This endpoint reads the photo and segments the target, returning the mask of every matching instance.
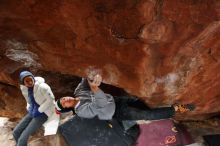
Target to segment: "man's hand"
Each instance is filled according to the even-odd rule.
[[[89,85],[92,86],[98,86],[96,87],[100,86],[100,85],[102,81],[102,79],[101,75],[98,74],[94,76],[92,80],[91,77],[89,80],[88,78]]]
[[[93,77],[88,78],[88,82],[92,91],[95,92],[99,90],[99,87],[102,81],[102,76],[98,74],[97,74],[92,78]]]

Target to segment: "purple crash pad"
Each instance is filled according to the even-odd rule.
[[[178,127],[180,126],[176,127],[171,119],[168,119],[164,120],[154,121],[148,124],[140,124],[140,135],[137,140],[137,142],[135,146],[179,146],[183,145],[190,144],[194,143],[190,135],[187,131],[187,130],[182,127],[184,126]]]

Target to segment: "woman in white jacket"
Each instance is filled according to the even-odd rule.
[[[54,96],[52,92],[50,87],[46,84],[44,79],[41,77],[34,77],[32,73],[28,71],[24,71],[20,73],[20,84],[21,82],[20,88],[23,95],[24,96],[27,103],[27,107],[26,107],[28,112],[24,118],[18,124],[13,131],[13,135],[16,141],[16,146],[26,146],[28,141],[29,136],[31,135],[37,130],[49,119],[53,116],[55,112],[54,111],[55,107],[54,106]]]

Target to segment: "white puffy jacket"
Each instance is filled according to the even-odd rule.
[[[47,132],[51,131],[53,126],[55,131],[57,131],[59,120],[59,114],[58,116],[55,112],[55,108],[54,99],[55,99],[50,87],[45,82],[44,78],[40,77],[34,77],[35,81],[34,88],[33,87],[34,98],[36,102],[39,106],[38,111],[42,113],[44,112],[48,117],[48,119],[46,123],[44,124],[45,130],[45,135],[49,135],[57,133],[52,132],[51,134],[47,134]],[[20,85],[20,88],[23,95],[24,96],[27,103],[27,110],[29,107],[31,102],[28,97],[28,89],[26,86],[22,85]]]

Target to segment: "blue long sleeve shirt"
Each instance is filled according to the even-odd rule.
[[[33,117],[37,117],[43,115],[43,113],[40,113],[38,110],[39,106],[36,102],[34,98],[33,87],[32,88],[28,88],[28,97],[31,103],[29,109],[28,110],[29,114]]]

